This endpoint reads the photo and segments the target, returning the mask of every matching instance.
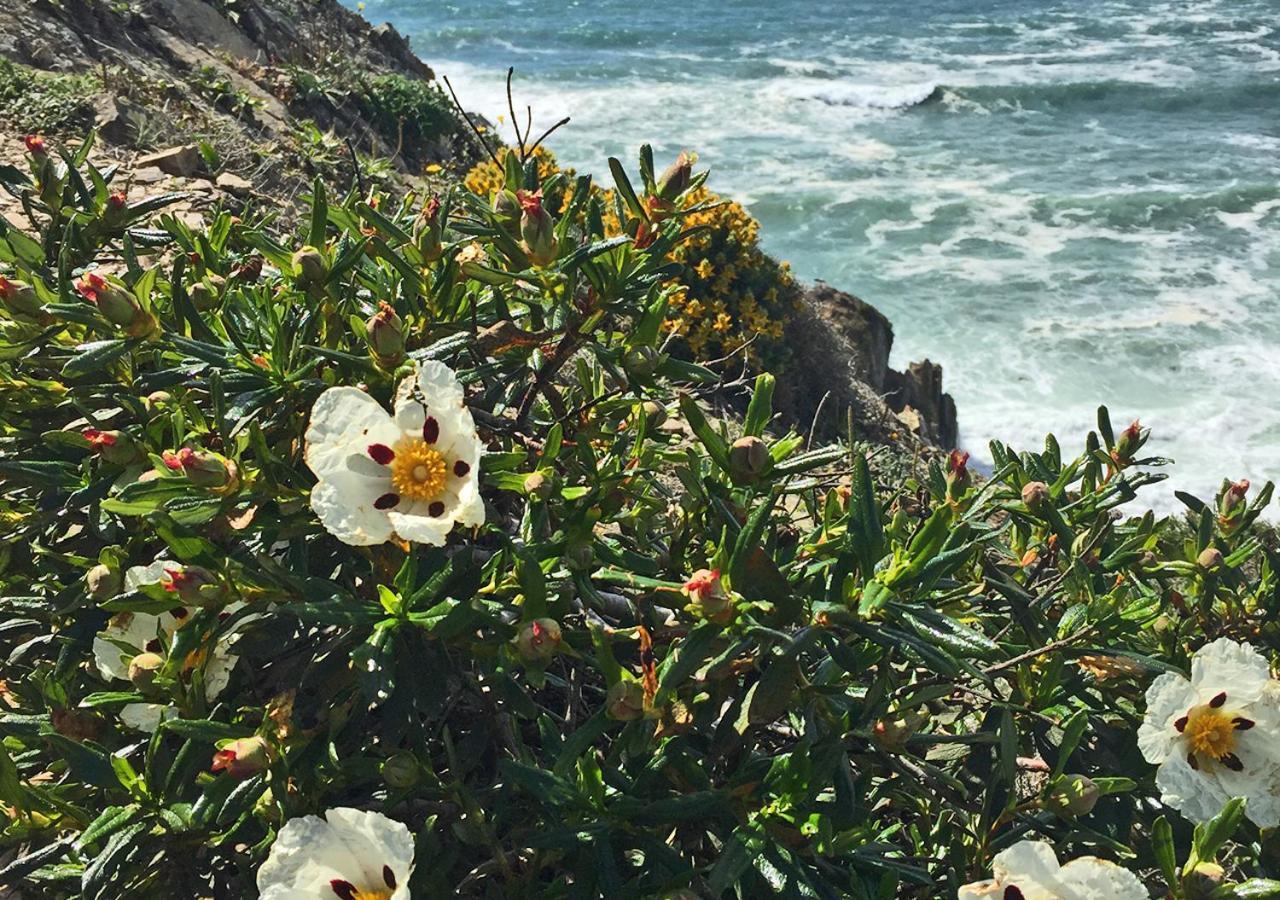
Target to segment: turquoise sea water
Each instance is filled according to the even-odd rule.
[[[1176,459],[1169,490],[1153,489],[1151,503],[1168,508],[1173,486],[1209,494],[1224,476],[1262,481],[1280,470],[1280,0],[1069,2],[790,0],[713,3],[470,0],[466,3],[370,0],[365,14],[411,35],[415,50],[459,89],[465,104],[494,118],[505,109],[504,69],[516,65],[518,97],[544,126],[565,114],[574,119],[550,144],[564,162],[599,175],[609,154],[632,160],[640,142],[652,142],[661,158],[690,147],[712,171],[712,188],[742,199],[762,222],[765,245],[800,273],[858,293],[885,311],[896,325],[895,363],[926,357],[942,362],[959,408],[962,444],[981,459],[991,436],[1032,448],[1052,429],[1072,447],[1092,425],[1097,404],[1107,403],[1118,423],[1138,416],[1154,430],[1153,448]]]

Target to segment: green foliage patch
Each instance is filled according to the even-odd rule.
[[[669,260],[705,207],[660,203],[651,151],[631,171],[614,159],[608,196],[512,151],[493,199],[459,186],[427,200],[315,190],[299,234],[274,234],[255,216],[218,214],[198,231],[163,212],[173,197],[125,198],[86,159],[33,141],[28,171],[0,170],[41,226],[29,232],[0,223],[0,799],[6,811],[0,842],[13,852],[0,877],[33,897],[249,897],[281,874],[273,860],[325,845],[311,816],[347,807],[374,812],[375,856],[403,838],[412,861],[336,876],[312,861],[337,896],[407,887],[414,897],[943,897],[991,874],[992,857],[1029,839],[1051,839],[1061,859],[1105,857],[1172,897],[1270,896],[1280,889],[1264,766],[1253,754],[1280,724],[1265,666],[1240,666],[1157,716],[1144,698],[1152,683],[1177,694],[1194,653],[1276,652],[1276,555],[1259,523],[1273,490],[1228,483],[1207,503],[1187,496],[1187,522],[1121,511],[1160,475],[1141,426],[1115,430],[1105,410],[1081,447],[1019,451],[994,443],[992,477],[975,480],[960,453],[905,478],[877,471],[875,449],[853,442],[814,448],[773,424],[773,376],[759,373],[741,422],[711,414],[728,372],[663,353],[663,327],[682,267]],[[1146,721],[1182,770],[1200,812],[1163,789],[1138,737]],[[482,521],[448,518],[477,489]],[[486,451],[474,468],[452,463],[472,440]],[[569,208],[551,213],[540,198],[569,193]]]

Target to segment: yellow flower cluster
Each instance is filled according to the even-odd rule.
[[[759,247],[759,223],[737,202],[723,200],[702,186],[686,195],[681,202],[683,209],[708,206],[681,219],[684,228],[705,228],[675,248],[670,258],[687,266],[670,301],[670,314],[663,328],[683,341],[695,359],[708,359],[726,355],[750,343],[745,352],[754,363],[777,364],[784,362],[782,340],[786,318],[799,305],[799,289],[787,263],[774,260]],[[478,163],[465,177],[465,187],[482,197],[489,197],[504,184],[503,171],[491,160]],[[621,225],[613,213],[612,192],[598,187],[605,212],[604,223],[609,234],[621,233]],[[559,168],[553,154],[540,146],[535,152],[542,175],[563,170],[572,185],[573,171]],[[569,200],[567,189],[564,197],[548,205],[562,211]]]

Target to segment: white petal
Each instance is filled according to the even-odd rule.
[[[437,408],[460,407],[464,405],[464,391],[455,373],[447,366],[437,361],[426,361],[419,364],[416,379],[412,377],[402,382],[397,392],[396,404],[398,412],[402,400],[413,396],[415,386],[433,413]]]
[[[1187,679],[1175,673],[1164,673],[1154,680],[1146,693],[1147,711],[1137,735],[1138,746],[1148,762],[1159,764],[1169,756],[1178,740],[1178,733],[1172,724],[1198,702],[1198,694]]]
[[[1138,878],[1130,871],[1112,862],[1091,857],[1082,857],[1066,863],[1059,872],[1059,888],[1061,900],[1149,900],[1149,893]]]
[[[388,516],[390,525],[398,536],[407,541],[439,546],[444,545],[454,524],[454,519],[447,514],[437,517],[430,516],[426,512],[429,505],[425,500],[413,503],[406,511],[392,510]]]
[[[125,591],[134,591],[145,585],[160,583],[165,578],[166,568],[172,567],[177,564],[170,560],[157,560],[146,566],[134,566],[126,570],[124,580]]]
[[[280,831],[267,859],[258,869],[257,880],[261,900],[292,900],[296,898],[316,898],[324,895],[320,892],[333,879],[353,880],[359,878],[364,869],[329,823],[317,816],[304,816],[289,820]]]
[[[126,726],[148,733],[154,733],[162,721],[174,718],[178,715],[178,711],[175,707],[162,704],[143,703],[125,705],[120,712],[120,719]]]
[[[1057,859],[1053,849],[1048,843],[1041,841],[1023,840],[993,857],[992,868],[995,879],[1003,884],[1015,884],[1026,892],[1027,888],[1046,888],[1053,884],[1059,868]]]
[[[324,480],[336,472],[348,470],[348,457],[354,453],[367,453],[368,446],[376,442],[392,446],[401,435],[390,416],[374,398],[354,387],[333,387],[322,393],[313,406],[306,436],[306,462],[319,479]]]
[[[288,900],[323,897],[332,879],[346,879],[362,892],[387,889],[382,867],[389,866],[397,885],[392,900],[408,900],[408,882],[413,863],[413,840],[406,826],[378,813],[347,809],[328,810],[325,819],[307,816],[290,820],[280,832],[268,858],[258,870],[257,880],[262,900]]]
[[[1259,697],[1271,680],[1269,666],[1266,659],[1247,643],[1238,643],[1228,638],[1221,638],[1206,645],[1197,651],[1192,661],[1192,683],[1206,700],[1222,691],[1226,692],[1232,705],[1251,702]]]
[[[1003,900],[1005,887],[993,880],[988,880],[964,885],[957,891],[957,900]]]
[[[413,867],[414,847],[413,837],[405,825],[380,813],[349,808],[336,808],[326,811],[326,818],[335,831],[340,834],[353,855],[363,862],[363,878],[369,886],[386,886],[383,877],[383,866],[390,866],[397,886],[395,896],[408,896],[407,884]]]
[[[174,628],[168,626],[157,616],[144,613],[121,613],[111,619],[105,629],[95,638],[93,649],[96,667],[105,678],[127,680],[129,664],[133,657],[145,650],[147,643],[158,638],[162,634],[171,634]],[[113,642],[123,643],[133,651],[123,649]]]
[[[1160,789],[1162,802],[1181,811],[1186,818],[1194,822],[1206,821],[1220,812],[1230,798],[1215,779],[1202,772],[1193,770],[1183,754],[1173,754],[1160,765],[1156,775],[1156,785]]]
[[[237,656],[227,654],[221,646],[217,646],[206,664],[203,674],[206,700],[211,701],[215,700],[229,684],[232,671],[238,661]]]
[[[473,480],[462,485],[457,501],[452,514],[457,522],[468,527],[474,527],[482,525],[485,520],[485,509],[483,501],[480,495],[477,482]]]
[[[375,486],[372,490],[368,480],[350,473],[340,474],[332,473],[314,487],[311,493],[311,506],[327,530],[341,541],[351,545],[364,546],[384,543],[392,536],[392,525],[386,512],[377,509],[374,504],[380,494]]]

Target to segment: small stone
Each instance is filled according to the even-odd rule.
[[[223,172],[217,176],[215,183],[216,187],[236,196],[245,196],[252,192],[253,186],[251,182],[231,172]]]
[[[156,168],[170,175],[190,177],[198,173],[203,167],[203,160],[196,145],[191,144],[164,149],[139,158],[135,164],[135,169]]]

